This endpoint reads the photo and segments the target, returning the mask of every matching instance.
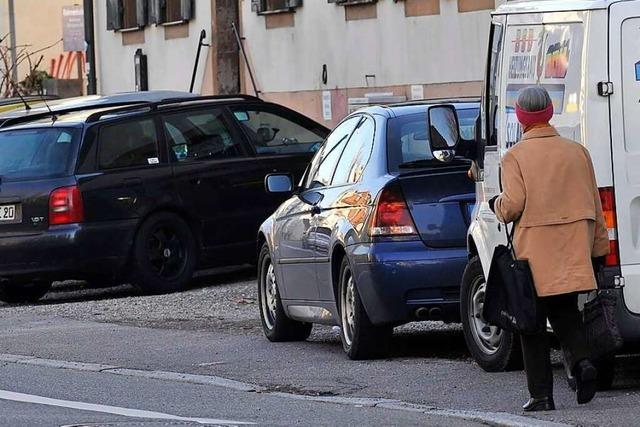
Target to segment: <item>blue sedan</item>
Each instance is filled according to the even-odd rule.
[[[458,112],[458,124],[454,114],[441,114],[451,110],[426,103],[366,108],[351,115],[335,128],[314,157],[301,182],[296,186],[288,175],[276,174],[266,177],[267,192],[292,194],[261,227],[259,233],[258,281],[260,314],[265,335],[270,341],[293,341],[307,339],[314,323],[340,326],[344,350],[351,359],[383,358],[387,353],[394,327],[411,321],[430,320],[459,321],[459,294],[461,277],[467,261],[466,233],[475,199],[475,185],[467,176],[469,162],[457,159],[447,164],[435,160],[438,156],[455,155],[451,150],[431,152],[429,139],[441,139],[439,146],[451,139],[472,139],[478,108],[478,103],[456,102],[451,104]]]

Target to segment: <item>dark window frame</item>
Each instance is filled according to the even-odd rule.
[[[147,114],[142,115],[130,116],[116,120],[111,120],[100,124],[95,132],[95,138],[92,142],[96,149],[89,147],[89,153],[95,150],[93,169],[97,172],[108,173],[114,171],[124,171],[138,169],[142,169],[157,168],[161,166],[169,164],[166,149],[166,142],[160,132],[159,125],[159,119],[157,115]],[[102,141],[102,133],[105,128],[124,124],[136,121],[144,121],[149,120],[153,121],[156,135],[156,146],[159,164],[145,164],[113,168],[103,168],[100,162],[100,157]]]
[[[238,126],[228,109],[223,106],[209,104],[195,107],[191,106],[184,108],[165,110],[161,111],[158,117],[158,124],[161,134],[160,136],[164,142],[165,149],[168,163],[175,166],[180,165],[191,165],[201,163],[212,162],[216,163],[230,161],[246,160],[253,157],[253,153],[249,143],[246,139],[245,135]],[[172,147],[169,139],[166,134],[164,115],[185,114],[201,112],[212,111],[219,114],[219,117],[234,141],[238,141],[237,146],[240,152],[239,156],[228,158],[220,158],[206,159],[202,161],[197,161],[181,162],[173,159],[171,152]]]
[[[258,153],[244,127],[235,116],[235,112],[247,110],[258,111],[263,112],[282,117],[304,128],[313,133],[317,134],[320,139],[324,142],[331,132],[314,121],[303,115],[284,107],[266,103],[245,103],[241,104],[230,105],[226,107],[235,126],[242,134],[252,156],[260,158],[266,158],[272,156],[303,156],[316,153],[305,153],[305,152],[286,154],[275,153],[271,154]],[[319,132],[326,135],[323,137]]]

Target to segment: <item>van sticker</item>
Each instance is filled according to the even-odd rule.
[[[159,158],[155,157],[151,158],[148,158],[147,161],[149,165],[158,164],[159,164]]]
[[[635,69],[636,81],[640,81],[640,61],[635,64]]]
[[[545,78],[554,78],[563,79],[566,77],[569,67],[571,38],[560,41],[549,46],[546,56]]]

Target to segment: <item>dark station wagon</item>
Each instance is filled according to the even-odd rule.
[[[264,193],[264,176],[270,173],[286,172],[300,178],[309,161],[329,132],[325,127],[287,108],[244,95],[236,96],[181,98],[118,107],[90,106],[80,110],[45,113],[0,130],[0,299],[7,302],[35,301],[47,292],[54,280],[81,279],[98,283],[106,281],[130,281],[148,293],[179,291],[186,287],[196,269],[251,262],[255,257],[255,236],[260,224],[285,198]]]

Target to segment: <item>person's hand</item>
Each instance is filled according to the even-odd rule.
[[[500,196],[495,196],[488,201],[488,202],[490,210],[495,213],[495,203],[497,199]]]

